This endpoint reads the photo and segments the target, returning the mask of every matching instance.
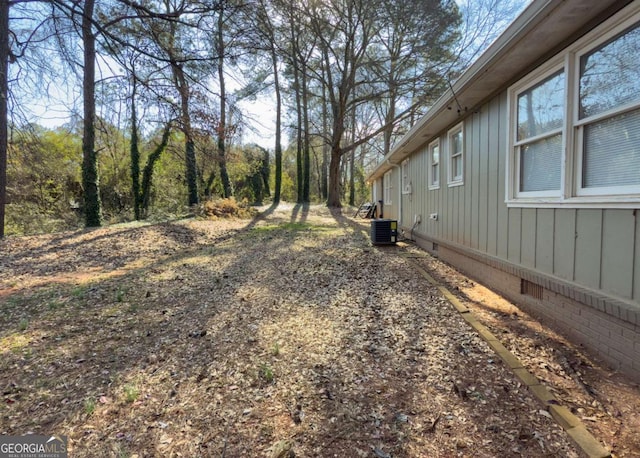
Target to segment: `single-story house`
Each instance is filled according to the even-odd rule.
[[[383,201],[377,215],[397,220],[400,230],[430,252],[527,309],[575,341],[591,349],[614,368],[640,379],[640,1],[590,0],[534,0],[506,30],[453,84],[450,88],[390,151],[368,177],[375,202]]]

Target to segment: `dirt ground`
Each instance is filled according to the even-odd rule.
[[[638,383],[607,367],[605,363],[587,352],[580,346],[574,344],[504,298],[428,254],[424,257],[414,258],[463,302],[500,340],[558,399],[583,421],[592,434],[616,456],[640,456],[640,388]],[[424,255],[423,251],[414,246],[409,246],[407,252]]]
[[[401,253],[420,252],[415,246],[377,248],[370,245],[367,233],[368,222],[330,213],[326,208],[285,205],[266,209],[255,220],[185,220],[153,225],[135,224],[41,236],[8,238],[0,242],[0,435],[29,433],[67,435],[73,457],[205,457],[413,457],[580,456],[562,429],[432,285],[416,273],[415,265]],[[617,456],[640,456],[639,422],[640,392],[637,385],[612,372],[504,300],[427,255],[418,261],[462,300],[585,424],[595,437]]]

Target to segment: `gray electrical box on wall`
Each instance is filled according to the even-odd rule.
[[[394,244],[397,242],[397,221],[389,219],[376,219],[371,222],[371,241],[373,245]]]

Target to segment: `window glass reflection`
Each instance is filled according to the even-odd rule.
[[[595,115],[624,104],[640,100],[640,67],[638,63],[640,56],[640,28],[637,24],[634,28],[630,29],[580,58],[580,119]]]
[[[564,115],[565,91],[564,72],[560,71],[518,96],[518,109],[517,118],[518,126],[517,139],[521,140],[533,137],[562,127]]]

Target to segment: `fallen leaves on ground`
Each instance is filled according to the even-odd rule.
[[[0,434],[56,434],[69,436],[73,456],[263,456],[277,458],[300,456],[408,457],[441,456],[578,456],[567,436],[433,286],[429,285],[395,247],[371,248],[364,225],[323,208],[280,205],[251,220],[188,220],[156,225],[129,225],[45,236],[13,238],[0,241],[0,354]],[[536,363],[546,359],[539,351]],[[547,358],[549,368],[558,360]]]
[[[514,304],[435,258],[427,255],[414,245],[407,249],[418,257],[414,259],[454,293],[505,345],[548,389],[555,396],[577,416],[594,435],[616,456],[640,457],[640,415],[640,390],[638,384],[608,367],[601,361],[553,330],[552,326],[542,324],[522,308],[518,308]]]

